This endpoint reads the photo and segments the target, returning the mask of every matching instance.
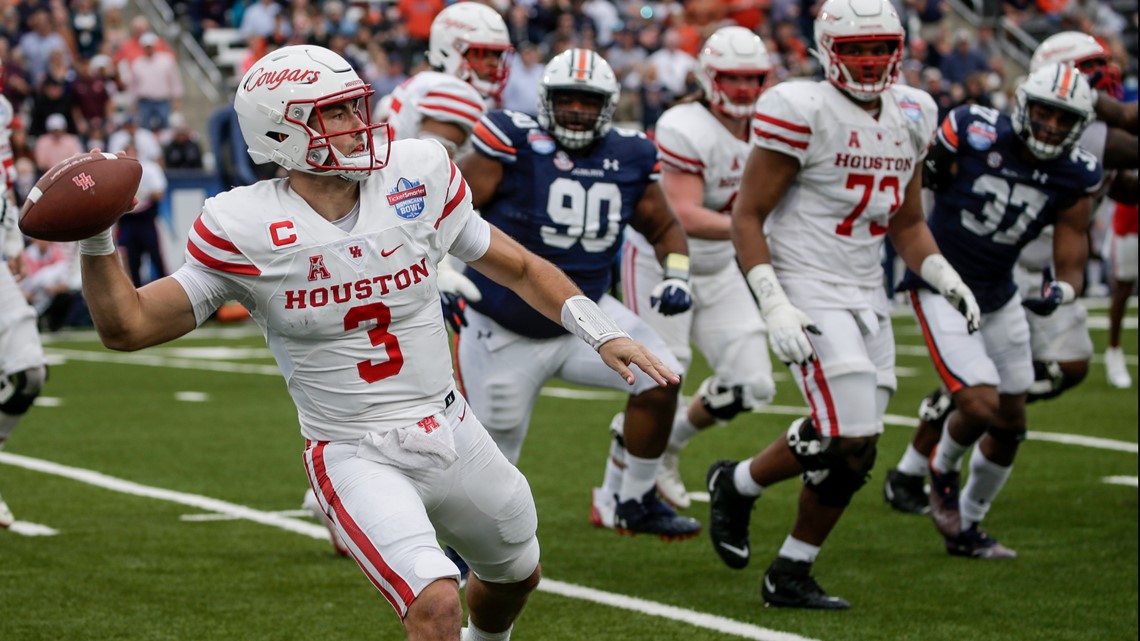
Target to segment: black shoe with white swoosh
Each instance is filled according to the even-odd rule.
[[[749,530],[751,514],[756,498],[742,495],[736,490],[733,478],[736,461],[722,460],[711,465],[706,477],[710,508],[709,533],[715,551],[725,564],[734,569],[742,569],[747,566],[750,558]]]
[[[833,610],[850,609],[850,603],[841,598],[830,596],[823,590],[811,575],[812,563],[777,557],[766,572],[762,582],[761,595],[766,605],[776,607]]]

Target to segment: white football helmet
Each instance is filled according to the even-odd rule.
[[[368,102],[373,93],[343,57],[325,48],[311,45],[286,46],[270,53],[252,65],[239,84],[234,103],[241,131],[252,159],[258,164],[273,162],[287,169],[322,175],[336,175],[349,180],[364,180],[372,171],[386,167],[390,150],[388,124],[372,124]],[[326,135],[320,109],[346,101],[355,101],[352,106],[361,122],[361,127]],[[362,134],[361,150],[344,155],[331,142],[333,137]],[[308,123],[315,113],[317,119],[313,126]]]
[[[1090,81],[1095,89],[1107,92],[1117,97],[1122,93],[1121,74],[1119,67],[1111,62],[1111,54],[1094,36],[1074,30],[1053,35],[1041,42],[1034,52],[1030,64],[1031,73],[1049,64],[1066,63],[1076,66]]]
[[[509,56],[513,50],[504,20],[493,8],[478,2],[461,2],[447,7],[436,16],[431,25],[428,52],[428,62],[433,68],[457,77],[471,84],[485,97],[498,97],[504,88],[509,71]]]
[[[1050,160],[1061,156],[1077,143],[1086,127],[1095,117],[1092,94],[1087,79],[1071,64],[1053,64],[1042,67],[1028,76],[1017,88],[1014,108],[1011,115],[1012,127],[1034,156],[1042,160]],[[1059,143],[1051,144],[1039,139],[1036,130],[1049,125],[1031,122],[1030,104],[1036,102],[1072,113],[1077,119]]]
[[[733,118],[743,118],[751,116],[755,103],[767,85],[768,75],[772,69],[767,47],[760,37],[744,27],[736,26],[727,26],[719,29],[706,40],[699,54],[697,78],[710,105],[714,108]],[[721,83],[722,76],[750,76],[760,78],[757,87],[727,87]]]
[[[902,61],[904,32],[900,19],[890,0],[827,0],[821,7],[815,21],[815,54],[824,68],[829,81],[856,100],[870,101],[893,84],[898,78]],[[838,45],[848,42],[862,42],[881,41],[890,44],[891,53],[881,56],[839,55]],[[875,79],[868,81],[864,76],[882,68]],[[860,70],[859,79],[854,78],[852,69]]]
[[[580,149],[590,145],[609,131],[620,93],[620,87],[612,68],[599,54],[587,49],[570,49],[554,57],[546,66],[539,90],[538,119],[541,126],[548,131],[564,146],[570,149]],[[555,110],[554,95],[560,92],[577,92],[597,94],[602,98],[601,110],[592,124],[583,130],[568,128],[559,122],[560,118],[592,118],[593,114],[585,116],[578,112]]]

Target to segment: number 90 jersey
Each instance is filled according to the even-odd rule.
[[[1021,159],[1022,144],[1013,130],[1010,118],[993,109],[976,106],[962,106],[951,111],[940,126],[931,158],[941,165],[956,164],[956,173],[935,196],[935,205],[928,218],[928,223],[942,252],[975,294],[982,312],[996,311],[1008,302],[1016,291],[1013,276],[1013,268],[1023,247],[1040,234],[1043,228],[1054,223],[1058,213],[1073,205],[1079,198],[1096,193],[1102,181],[1103,171],[1095,156],[1079,147],[1054,160],[1030,163]],[[948,166],[931,166],[927,169],[935,175],[945,175],[952,169]],[[907,273],[902,287],[908,287],[921,282],[914,273]]]
[[[757,103],[752,125],[752,145],[793,156],[801,165],[793,185],[765,222],[765,233],[771,251],[773,267],[781,278],[799,277],[842,285],[881,287],[880,250],[892,214],[899,208],[909,180],[919,167],[937,123],[937,108],[931,97],[921,90],[895,85],[881,94],[881,111],[876,119],[827,81],[789,81],[766,90]],[[745,176],[743,180],[764,180],[761,176]]]
[[[504,110],[489,113],[476,125],[472,139],[475,150],[504,164],[501,182],[490,202],[480,209],[484,218],[536,254],[558,266],[595,302],[609,289],[613,266],[627,225],[648,186],[659,177],[656,146],[641,133],[612,127],[602,138],[584,150],[572,153],[560,148],[553,137],[526,114]],[[482,301],[471,306],[507,329],[532,338],[550,338],[567,333],[560,325],[553,323],[522,301],[516,294],[469,268],[465,273],[481,289]]]

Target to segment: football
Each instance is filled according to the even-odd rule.
[[[75,241],[88,238],[110,227],[130,209],[142,176],[142,169],[138,160],[108,153],[92,152],[64,160],[45,173],[34,185],[20,211],[19,224],[21,231],[32,238],[50,241]]]

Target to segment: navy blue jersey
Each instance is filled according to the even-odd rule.
[[[581,152],[567,151],[558,146],[554,138],[526,114],[503,110],[487,114],[475,127],[472,138],[475,150],[504,164],[502,180],[490,202],[481,207],[481,216],[536,254],[559,266],[592,300],[598,301],[610,286],[612,266],[622,243],[624,230],[647,188],[658,176],[656,146],[641,133],[613,128],[599,141]],[[465,274],[480,288],[483,300],[471,306],[512,331],[533,338],[549,338],[566,333],[562,327],[546,319],[513,292],[469,268]]]
[[[1022,248],[1056,220],[1058,213],[1073,205],[1077,200],[1098,190],[1104,174],[1097,158],[1079,148],[1052,161],[1028,163],[1018,155],[1023,145],[1013,130],[1010,118],[992,109],[976,106],[962,106],[952,111],[944,120],[928,155],[927,185],[936,188],[935,204],[927,219],[940,250],[974,293],[982,312],[992,312],[1004,306],[1014,295],[1013,269]],[[908,271],[900,288],[930,287],[916,275]],[[956,164],[956,173],[950,176],[951,165]]]

